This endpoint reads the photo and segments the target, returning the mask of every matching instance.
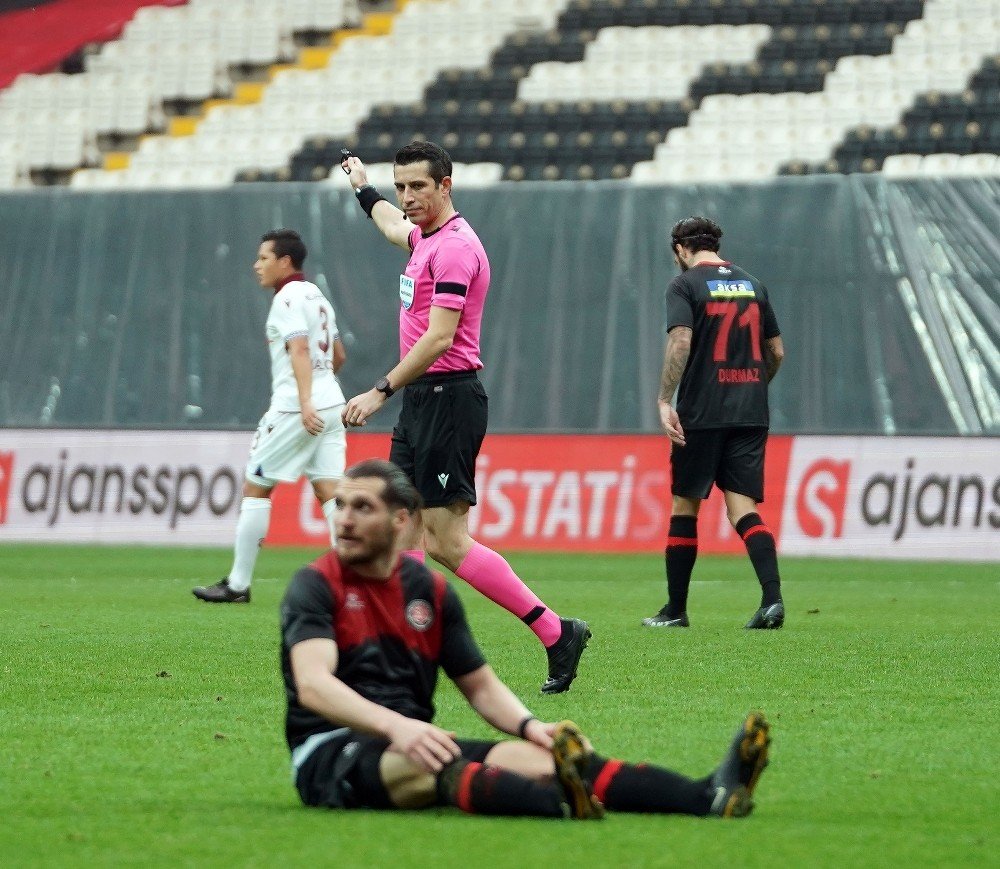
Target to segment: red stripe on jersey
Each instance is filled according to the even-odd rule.
[[[698,537],[690,537],[668,536],[667,546],[692,546],[696,547],[698,543]]]
[[[332,549],[309,565],[323,577],[330,589],[336,609],[342,609],[344,601],[344,592],[341,580],[341,569],[339,561],[334,551]]]
[[[463,811],[469,813],[474,813],[471,790],[472,780],[478,772],[482,769],[483,764],[475,762],[470,762],[461,772],[456,794],[456,805]]]
[[[441,574],[430,571],[415,562],[401,560],[390,579],[383,581],[366,579],[340,563],[334,552],[329,552],[312,565],[324,578],[330,588],[334,604],[334,632],[338,647],[344,650],[387,637],[396,639],[428,661],[438,661],[442,641],[443,611],[446,582]]]
[[[769,534],[771,533],[768,527],[762,523],[753,526],[743,533],[742,538],[745,541],[752,535],[756,533],[765,533]]]
[[[607,761],[602,769],[594,781],[593,790],[594,795],[603,803],[605,802],[605,796],[608,788],[613,780],[624,764],[622,761],[612,759]]]

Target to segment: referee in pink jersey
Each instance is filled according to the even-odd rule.
[[[344,424],[361,427],[397,391],[405,387],[398,422],[393,432],[390,459],[408,473],[423,499],[422,520],[423,545],[430,556],[528,625],[547,649],[548,676],[541,689],[544,694],[562,693],[570,687],[591,633],[584,620],[561,618],[530,590],[501,555],[471,538],[468,528],[468,510],[476,501],[475,462],[487,429],[488,398],[478,377],[482,315],[490,281],[490,263],[479,237],[452,204],[452,161],[445,150],[433,143],[416,141],[398,150],[393,164],[398,209],[369,184],[363,161],[346,151],[342,165],[356,193],[360,205],[388,240],[411,253],[399,283],[400,311],[399,323],[400,361],[367,392],[350,399],[343,412]],[[422,549],[411,549],[406,553],[423,561]],[[419,546],[419,535],[410,542]]]

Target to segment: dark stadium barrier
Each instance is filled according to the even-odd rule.
[[[723,254],[760,277],[772,292],[788,354],[772,390],[772,429],[782,433],[985,434],[1000,432],[1000,367],[998,363],[1000,178],[892,180],[874,176],[811,176],[758,185],[642,187],[609,183],[507,186],[455,192],[456,204],[479,231],[492,260],[493,285],[487,306],[483,353],[493,432],[658,432],[655,398],[662,357],[665,288],[675,273],[666,238],[673,221],[696,212],[713,216],[724,227]],[[250,273],[261,233],[277,225],[298,228],[310,248],[305,270],[330,296],[349,352],[342,380],[348,396],[366,389],[397,360],[397,286],[406,255],[384,242],[344,185],[247,185],[212,191],[77,193],[55,190],[0,195],[0,229],[5,255],[0,277],[0,427],[249,429],[255,425],[269,398],[269,368],[262,333],[269,299]],[[376,432],[391,428],[398,401],[370,424]]]

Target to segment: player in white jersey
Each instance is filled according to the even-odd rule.
[[[233,564],[228,575],[213,585],[196,587],[192,593],[202,601],[226,603],[249,602],[254,564],[270,523],[271,492],[278,482],[294,482],[304,474],[309,478],[330,528],[331,544],[336,544],[333,521],[335,488],[346,464],[346,439],[340,411],[346,402],[336,376],[347,356],[337,330],[334,309],[318,287],[304,278],[301,268],[308,251],[296,231],[281,228],[263,235],[254,269],[261,285],[275,292],[266,324],[266,334],[271,358],[272,392],[270,407],[260,421],[247,462],[242,501],[237,525]]]

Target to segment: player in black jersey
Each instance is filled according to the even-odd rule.
[[[471,813],[597,819],[607,810],[728,816],[745,816],[752,807],[751,795],[768,758],[769,726],[761,713],[748,714],[719,767],[708,776],[696,780],[650,765],[636,766],[598,756],[572,722],[540,723],[490,669],[471,634],[459,599],[441,575],[400,553],[401,540],[420,505],[420,496],[401,469],[383,460],[367,460],[347,470],[336,495],[337,548],[295,574],[281,605],[282,641],[281,660],[287,699],[286,736],[292,756],[294,782],[304,804],[334,808],[416,808],[451,805]],[[433,724],[433,698],[439,667],[445,671],[477,713],[498,730],[521,739],[496,742],[468,740]]]
[[[665,555],[668,599],[662,610],[642,623],[653,627],[688,627],[687,604],[688,588],[697,553],[697,518],[701,501],[709,495],[713,483],[723,491],[728,518],[744,542],[762,589],[761,605],[745,627],[753,629],[779,629],[785,620],[774,537],[756,510],[764,494],[764,456],[769,423],[768,388],[784,357],[783,342],[766,287],[756,278],[718,255],[722,228],[705,217],[692,217],[679,221],[671,231],[673,257],[681,271],[667,289],[667,336],[658,400],[661,422],[672,442],[672,512]],[[670,402],[677,389],[677,408]]]

